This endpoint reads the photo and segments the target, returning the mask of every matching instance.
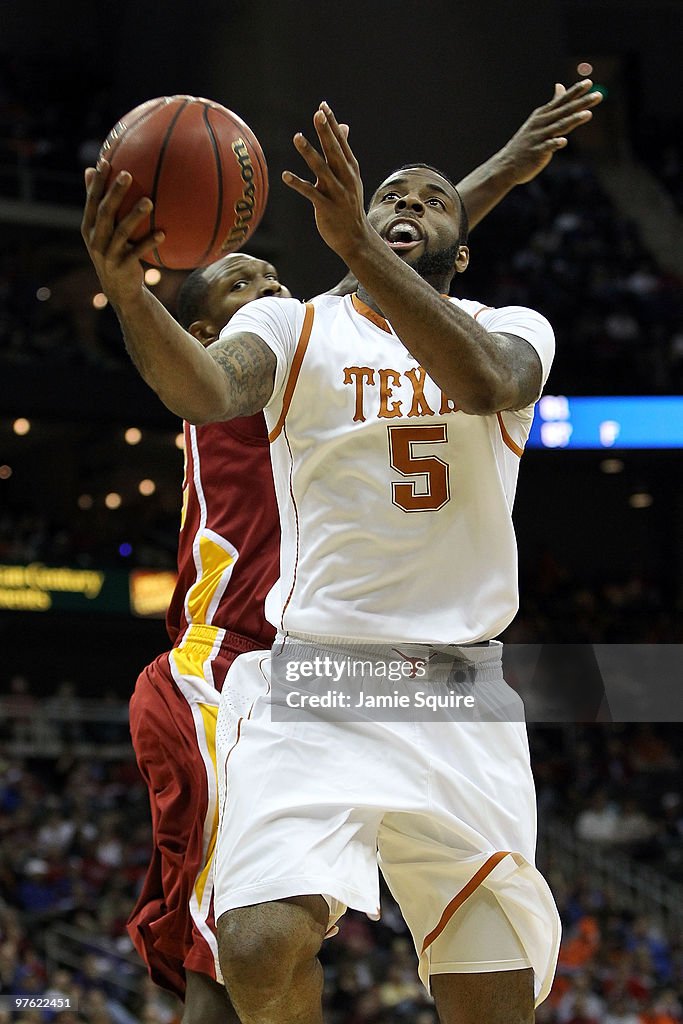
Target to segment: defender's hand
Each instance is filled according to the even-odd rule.
[[[593,82],[585,78],[567,89],[561,84],[556,85],[553,97],[548,103],[534,110],[521,127],[503,148],[500,155],[509,166],[516,184],[523,184],[531,180],[543,170],[555,153],[567,145],[569,133],[592,119],[592,109],[602,101],[603,95],[598,91],[592,91]]]

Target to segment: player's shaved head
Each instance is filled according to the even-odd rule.
[[[201,319],[205,314],[205,305],[209,286],[209,282],[205,276],[205,268],[197,268],[188,276],[179,290],[177,302],[177,318],[180,324],[187,330],[192,324]]]

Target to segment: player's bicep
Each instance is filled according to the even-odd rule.
[[[274,352],[258,335],[246,332],[231,335],[212,344],[207,350],[224,374],[226,393],[226,419],[253,415],[263,410],[273,393],[277,362]]]
[[[504,362],[508,381],[500,411],[517,411],[525,408],[534,403],[540,395],[543,383],[543,368],[539,354],[531,343],[515,335],[497,332],[494,336],[499,343],[504,356]]]

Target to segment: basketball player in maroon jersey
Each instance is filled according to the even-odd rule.
[[[140,769],[149,788],[154,840],[153,856],[140,897],[129,921],[129,932],[154,981],[185,999],[184,1024],[223,1024],[231,1011],[219,974],[212,903],[212,863],[217,821],[215,753],[215,726],[219,695],[231,661],[242,652],[270,647],[275,630],[264,620],[263,599],[278,576],[279,528],[264,419],[261,415],[193,428],[185,424],[186,459],[178,559],[179,578],[166,620],[173,647],[141,672],[131,704],[131,731]],[[567,142],[566,135],[590,119],[590,109],[602,99],[585,81],[566,89],[557,85],[553,99],[533,112],[512,139],[496,154],[457,185],[473,227],[515,186],[532,180]],[[211,344],[236,310],[263,296],[289,296],[271,265],[237,252],[191,275],[181,291],[179,317],[184,327],[203,345]],[[88,197],[81,230],[105,291],[116,305],[116,283],[140,273],[141,245],[114,239],[114,213],[130,181],[118,182],[103,200],[107,168],[86,172]],[[348,276],[332,291],[343,294],[354,290],[355,281]]]
[[[264,619],[264,600],[279,571],[279,526],[264,417],[260,415],[197,427],[184,423],[185,457],[182,511],[178,550],[178,578],[167,614],[167,628],[173,647],[142,670],[130,704],[130,727],[138,764],[150,792],[154,849],[144,884],[127,928],[154,981],[185,999],[184,1021],[226,1021],[227,999],[219,978],[212,895],[212,860],[217,822],[215,731],[218,699],[228,668],[238,653],[271,646],[275,629]],[[210,343],[238,308],[260,297],[291,294],[279,282],[274,267],[244,253],[235,253],[188,277],[179,295],[179,320],[203,344]]]

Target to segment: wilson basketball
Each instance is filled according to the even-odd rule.
[[[122,170],[129,171],[133,179],[118,214],[120,221],[142,197],[149,197],[155,205],[151,215],[134,236],[139,239],[150,231],[163,230],[166,236],[162,243],[144,256],[145,261],[162,268],[189,269],[204,266],[242,246],[253,233],[263,214],[268,196],[268,175],[264,154],[253,132],[236,114],[212,100],[183,95],[150,99],[123,116],[109,134],[99,154],[111,164],[110,182]]]

